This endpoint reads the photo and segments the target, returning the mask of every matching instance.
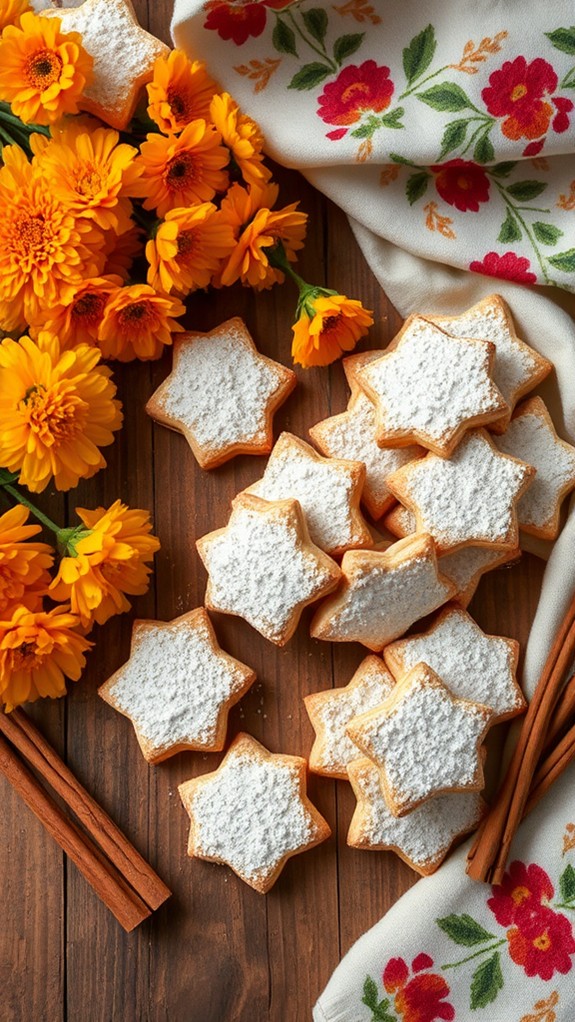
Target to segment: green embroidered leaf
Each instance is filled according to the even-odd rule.
[[[427,70],[433,58],[436,48],[436,43],[434,27],[430,24],[421,32],[412,39],[408,47],[403,50],[403,66],[407,81],[409,86]]]
[[[494,935],[487,931],[468,914],[458,915],[454,914],[435,920],[439,926],[455,943],[469,947],[494,939]]]
[[[353,54],[360,46],[363,40],[365,33],[358,33],[341,36],[335,41],[333,53],[334,53],[334,58],[338,64],[342,64],[345,59]]]
[[[419,172],[412,175],[407,179],[406,186],[406,195],[411,206],[422,197],[426,192],[429,180],[431,176],[426,172]]]
[[[515,182],[507,187],[508,194],[520,201],[528,201],[537,197],[546,189],[548,183],[534,180],[524,180],[526,181]]]
[[[399,107],[389,113],[382,116],[380,120],[381,125],[389,128],[398,129],[405,127],[401,122],[401,119],[405,111],[403,107]]]
[[[568,28],[559,28],[556,30],[548,33],[544,33],[551,42],[554,47],[569,54],[575,54],[575,25]]]
[[[424,93],[418,94],[417,98],[438,111],[457,112],[466,109],[473,109],[472,105],[465,92],[460,86],[453,82],[446,82],[433,86]]]
[[[507,177],[515,167],[517,165],[517,161],[508,161],[496,164],[490,168],[489,172],[493,175],[499,177]]]
[[[332,73],[331,68],[318,62],[313,62],[303,66],[293,77],[288,86],[289,89],[304,90],[310,90],[322,82],[326,77]]]
[[[328,16],[326,11],[322,8],[313,8],[302,13],[302,17],[305,25],[308,31],[318,42],[322,43],[325,37],[328,25]]]
[[[362,139],[371,138],[378,125],[374,127],[372,123],[367,122],[351,132],[351,136],[355,138]]]
[[[373,1022],[397,1022],[396,1016],[387,1011],[389,1004],[389,999],[385,999],[380,1002],[379,1003],[374,1011],[373,1018]]]
[[[556,268],[565,272],[575,272],[575,247],[562,253],[549,257],[549,263]]]
[[[533,231],[537,240],[541,243],[547,245],[555,245],[559,238],[563,236],[563,232],[553,224],[537,221],[533,223]],[[575,881],[575,871],[573,871],[574,879]]]
[[[377,985],[373,979],[367,974],[363,987],[363,993],[362,1002],[373,1011],[378,1007],[378,992]]]
[[[561,898],[564,903],[569,903],[575,899],[575,870],[572,865],[568,865],[562,874],[559,880],[559,883]]]
[[[296,42],[296,37],[294,31],[283,21],[278,19],[274,28],[272,36],[272,41],[276,50],[281,53],[286,53],[297,57]]]
[[[495,157],[494,148],[489,138],[484,134],[478,141],[474,149],[474,159],[477,163],[484,164],[488,163]]]
[[[473,974],[470,992],[470,1006],[472,1010],[485,1007],[494,1001],[504,984],[500,961],[500,952],[495,952],[492,956],[482,963]]]
[[[439,162],[449,153],[459,148],[465,140],[469,121],[466,119],[459,119],[448,123],[445,128],[441,142],[441,148],[439,156]]]
[[[503,244],[507,244],[522,239],[522,232],[513,214],[508,210],[506,217],[501,227],[498,237],[498,241]]]
[[[394,152],[390,152],[389,155],[391,161],[398,164],[409,166],[415,166],[412,161],[407,160],[407,159],[399,154]]]

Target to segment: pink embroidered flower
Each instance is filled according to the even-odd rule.
[[[480,204],[489,200],[489,190],[490,182],[484,169],[475,163],[457,158],[431,168],[435,174],[435,188],[442,199],[462,212],[471,211],[478,212]]]
[[[572,957],[575,953],[575,941],[570,921],[563,915],[541,905],[537,911],[530,909],[528,904],[524,904],[515,914],[515,924],[507,933],[510,956],[514,962],[522,967],[528,977],[538,976],[544,980],[550,980],[556,971],[562,974],[568,973],[572,967]]]
[[[208,0],[204,7],[208,14],[203,28],[216,31],[223,40],[231,40],[238,46],[243,45],[249,37],[257,37],[263,32],[266,22],[266,5],[252,0],[234,0],[224,3],[219,0]]]
[[[378,66],[374,60],[368,60],[359,66],[351,64],[342,70],[335,81],[326,85],[318,101],[318,114],[326,123],[348,126],[358,121],[365,112],[380,113],[388,108],[394,91],[394,85],[389,77],[390,69],[385,66]]]
[[[468,268],[473,272],[528,284],[536,283],[537,277],[530,269],[530,260],[511,252],[500,255],[493,251],[486,254],[482,261],[472,261]]]
[[[553,110],[550,97],[557,87],[558,81],[557,76],[551,64],[541,58],[536,58],[528,64],[525,57],[519,56],[512,61],[506,61],[499,70],[492,73],[489,79],[489,86],[482,90],[482,97],[488,110],[493,116],[505,118],[501,126],[502,133],[508,138],[515,140],[522,138],[533,140],[547,133]]]
[[[409,969],[403,958],[391,958],[383,971],[383,982],[386,992],[395,994],[394,1001],[395,1008],[401,1016],[402,1022],[435,1022],[439,1020],[450,1022],[455,1018],[455,1008],[444,999],[450,994],[450,989],[445,979],[441,975],[423,971],[433,967],[433,960],[427,955],[421,952],[412,962],[413,977],[409,979]]]
[[[509,870],[505,873],[501,884],[492,887],[492,896],[487,903],[499,924],[507,926],[513,923],[518,910],[528,908],[532,911],[547,903],[553,898],[554,888],[548,875],[541,867],[534,863],[527,866],[522,861],[515,861],[510,864]]]

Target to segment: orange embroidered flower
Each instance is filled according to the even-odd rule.
[[[271,173],[264,163],[262,154],[263,140],[259,126],[252,120],[241,113],[237,104],[228,93],[213,95],[210,107],[210,117],[221,136],[223,143],[230,149],[233,159],[245,181],[250,184],[261,185],[270,180]]]
[[[104,357],[126,362],[138,358],[145,360],[160,358],[164,345],[171,345],[171,333],[183,331],[183,327],[171,317],[184,315],[185,307],[178,299],[159,294],[151,286],[137,284],[118,290],[108,301],[99,333],[98,343]]]
[[[85,527],[71,532],[71,556],[63,557],[56,577],[49,588],[52,599],[70,601],[73,612],[78,615],[84,628],[89,628],[95,622],[102,624],[112,616],[130,610],[131,606],[125,595],[139,595],[147,592],[151,570],[148,565],[160,545],[158,539],[151,534],[151,525],[148,513],[142,510],[131,509],[117,500],[109,509],[99,508],[95,510],[76,509]]]
[[[96,345],[106,305],[110,296],[120,289],[123,282],[121,276],[111,276],[90,278],[75,285],[66,300],[62,300],[41,316],[37,322],[31,325],[30,331],[31,337],[37,337],[41,329],[49,336],[58,340],[62,351],[83,344]]]
[[[142,229],[134,224],[129,230],[118,237],[113,231],[104,232],[103,251],[105,260],[102,275],[107,277],[118,276],[125,282],[129,279],[133,263],[136,258],[142,255],[144,247],[144,237]]]
[[[171,51],[168,56],[158,58],[154,64],[153,79],[147,86],[149,103],[148,114],[164,134],[177,133],[193,120],[200,119],[208,120],[210,103],[217,86],[208,74],[203,63],[199,61],[190,62],[182,51],[176,49]]]
[[[236,243],[231,224],[223,222],[216,206],[211,203],[204,203],[191,208],[177,209],[168,212],[164,221],[159,227],[155,237],[146,244],[146,256],[149,262],[148,281],[150,285],[167,293],[173,290],[185,294],[197,288],[207,287],[214,273],[220,268],[222,259],[229,257]]]
[[[30,513],[21,505],[17,505],[0,516],[0,615],[5,616],[9,609],[17,604],[23,604],[30,610],[37,610],[41,595],[46,593],[50,580],[49,570],[53,563],[53,550],[49,545],[39,542],[30,542],[30,538],[41,533],[41,527],[37,525],[26,525]]]
[[[115,400],[116,389],[111,379],[111,370],[99,364],[101,356],[97,349],[86,345],[61,353],[58,341],[41,336],[37,344],[25,335],[18,343],[6,337],[0,345],[0,463],[11,471],[20,473],[19,481],[35,493],[44,490],[53,476],[56,489],[66,490],[76,486],[80,478],[89,478],[106,465],[99,448],[113,443],[113,433],[121,427],[122,418],[120,401]]]
[[[179,137],[149,134],[141,146],[141,154],[136,163],[142,170],[142,176],[134,187],[133,194],[144,199],[144,209],[156,209],[159,217],[164,217],[168,210],[211,200],[216,192],[225,190],[228,183],[228,175],[223,169],[229,162],[229,153],[221,144],[221,136],[212,125],[201,119],[197,119],[186,126]]]
[[[4,29],[0,42],[0,99],[10,103],[13,113],[25,123],[49,124],[66,114],[75,114],[84,89],[92,74],[93,58],[83,49],[81,36],[74,32],[64,34],[60,32],[61,21],[57,18],[44,18],[29,12],[22,15],[19,28],[11,24]]]
[[[232,186],[221,205],[222,220],[231,224],[239,234],[237,243],[219,278],[221,286],[228,286],[240,279],[244,285],[260,289],[271,287],[274,283],[283,281],[284,273],[269,261],[270,251],[281,243],[286,258],[290,263],[296,260],[295,252],[302,248],[306,231],[307,215],[297,210],[297,203],[291,204],[280,210],[271,209],[277,198],[278,186],[272,184],[248,190],[237,184]]]
[[[0,34],[9,25],[14,25],[18,23],[22,14],[31,10],[28,0],[4,0],[0,9]]]
[[[373,323],[372,313],[362,307],[361,302],[317,288],[310,288],[299,303],[300,315],[293,327],[292,355],[295,362],[305,367],[329,365],[345,352],[352,351],[360,337],[366,334],[368,329]]]
[[[85,652],[93,645],[75,630],[79,622],[78,617],[70,613],[66,607],[57,607],[50,611],[29,611],[25,606],[18,606],[10,616],[0,621],[0,699],[8,712],[18,705],[44,697],[57,698],[66,694],[65,677],[77,682],[85,665]]]

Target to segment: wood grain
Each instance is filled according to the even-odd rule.
[[[132,618],[126,615],[98,630],[89,668],[65,704],[35,706],[34,717],[82,781],[174,891],[173,899],[133,934],[125,935],[2,780],[0,838],[4,920],[0,930],[0,981],[3,989],[2,1022],[15,1022],[301,1022],[311,1017],[311,1007],[344,952],[415,880],[414,874],[391,854],[352,851],[344,843],[354,801],[349,785],[312,777],[309,795],[332,826],[333,838],[304,856],[290,860],[275,888],[264,898],[243,884],[226,868],[186,858],[187,818],[177,795],[178,783],[214,768],[222,757],[185,753],[156,767],[146,766],[128,720],[97,699],[96,688],[127,658]],[[134,615],[166,620],[202,604],[206,575],[193,547],[195,538],[226,523],[231,497],[261,475],[264,461],[243,456],[209,473],[200,471],[182,437],[151,423],[144,411],[145,401],[171,368],[169,353],[160,362],[113,368],[126,414],[125,428],[108,455],[109,468],[71,494],[68,507],[107,505],[119,496],[132,506],[152,509],[162,548],[156,560],[155,583],[147,596],[134,601]],[[287,649],[275,649],[240,620],[213,615],[221,645],[257,670],[258,682],[230,714],[230,736],[245,729],[274,751],[308,754],[313,736],[301,699],[306,693],[346,683],[366,651],[357,646],[323,644],[308,638],[309,611]],[[402,322],[376,283],[354,241],[345,218],[296,174],[277,170],[285,203],[298,198],[311,218],[309,238],[300,263],[302,275],[360,297],[377,315],[369,346],[384,346]],[[295,294],[288,285],[256,296],[241,287],[190,301],[189,328],[209,329],[230,315],[243,315],[261,351],[288,364]],[[497,571],[483,580],[470,609],[484,629],[526,640],[538,597],[543,564],[526,555],[518,566]],[[346,407],[347,391],[340,365],[324,370],[299,371],[299,386],[276,417],[276,434],[285,427],[304,438],[311,424]],[[141,22],[167,41],[172,3],[168,0],[135,3]],[[62,521],[67,502],[49,493],[44,506]]]

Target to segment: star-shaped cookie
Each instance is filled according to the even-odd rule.
[[[433,670],[426,663],[420,663],[396,685],[388,699],[379,707],[355,718],[347,727],[349,737],[380,769],[380,780],[387,804],[394,815],[401,817],[433,796],[451,791],[479,791],[483,786],[483,771],[481,744],[493,717],[491,710],[478,703],[456,699]]]
[[[434,543],[429,535],[422,534],[396,542],[384,550],[370,551],[351,551],[345,554],[342,563],[343,579],[337,592],[323,602],[312,619],[311,631],[312,637],[333,641],[358,641],[377,653],[389,642],[403,634],[416,621],[435,610],[455,595],[455,586],[439,573]]]
[[[421,662],[429,665],[457,698],[477,702],[487,706],[499,720],[514,716],[525,709],[526,703],[516,678],[519,644],[512,639],[485,634],[469,614],[462,608],[450,605],[439,612],[430,628],[423,633],[410,636],[390,644],[384,650],[385,662],[395,679],[399,680]]]
[[[517,503],[535,476],[535,470],[524,462],[501,454],[485,430],[473,430],[464,438],[449,460],[432,453],[399,469],[388,477],[388,486],[398,499],[416,515],[417,530],[431,534],[440,552],[470,545],[493,545],[501,549],[515,549],[518,545]]]
[[[174,343],[172,371],[148,401],[145,409],[156,421],[184,434],[201,468],[212,469],[240,453],[257,455],[268,454],[273,444],[272,420],[275,412],[296,386],[296,376],[291,370],[259,353],[243,321],[236,316],[206,333],[186,333],[177,338]]]
[[[520,500],[517,507],[519,526],[524,531],[541,538],[553,540],[558,534],[560,526],[560,507],[565,496],[575,488],[575,448],[559,438],[544,402],[538,397],[533,397],[522,403],[517,409],[505,433],[496,439],[496,445],[501,452],[517,458],[535,467],[536,475],[532,484]]]
[[[391,850],[420,875],[429,875],[437,869],[458,839],[476,829],[485,813],[486,806],[478,792],[457,792],[440,795],[423,803],[405,816],[399,818],[390,813],[381,788],[379,770],[371,760],[363,758],[349,764],[349,778],[358,802],[347,835],[347,844],[353,848],[376,850]]]
[[[311,542],[300,504],[295,500],[268,502],[244,492],[236,497],[228,525],[199,539],[196,545],[209,575],[205,603],[209,609],[242,617],[266,638],[278,645],[284,645],[294,633],[304,607],[333,590],[342,576],[338,564]]]
[[[490,429],[495,432],[503,431],[509,421],[510,414],[519,399],[531,390],[548,375],[552,368],[552,364],[518,337],[511,314],[504,300],[498,294],[491,294],[458,316],[423,316],[430,322],[434,323],[451,336],[487,340],[495,344],[495,355],[492,370],[493,380],[507,403],[509,410],[498,421],[490,423]]]
[[[182,750],[220,751],[224,747],[229,710],[251,686],[256,676],[253,670],[224,652],[219,646],[207,613],[204,608],[199,608],[169,622],[147,620],[134,622],[129,660],[100,687],[99,694],[104,700],[132,721],[140,747],[147,761],[156,764]]]
[[[331,832],[327,823],[308,799],[306,793],[306,760],[296,756],[272,754],[248,734],[239,734],[216,771],[191,780],[179,786],[180,796],[191,821],[188,850],[190,856],[228,865],[242,880],[261,893],[266,893],[275,882],[288,858],[313,847],[328,838]]]
[[[169,53],[168,46],[143,29],[139,24],[132,4],[129,0],[87,0],[79,6],[42,11],[42,16],[54,16],[60,19],[63,33],[76,32],[81,33],[83,46],[94,60],[92,81],[87,85],[82,98],[82,109],[95,115],[109,125],[119,130],[125,130],[132,119],[142,87],[152,79],[154,60]]]
[[[451,337],[438,327],[419,316],[411,316],[392,344],[392,350],[356,371],[356,380],[375,404],[377,427],[377,443],[388,446],[403,446],[416,443],[448,458],[469,428],[496,420],[509,409],[491,378],[490,373],[495,349],[491,342]]]
[[[304,697],[305,706],[316,734],[316,738],[309,757],[309,767],[312,772],[347,780],[347,765],[358,756],[358,750],[346,734],[346,726],[356,716],[379,705],[390,694],[395,681],[381,659],[370,655],[363,660],[347,686],[316,693]]]

